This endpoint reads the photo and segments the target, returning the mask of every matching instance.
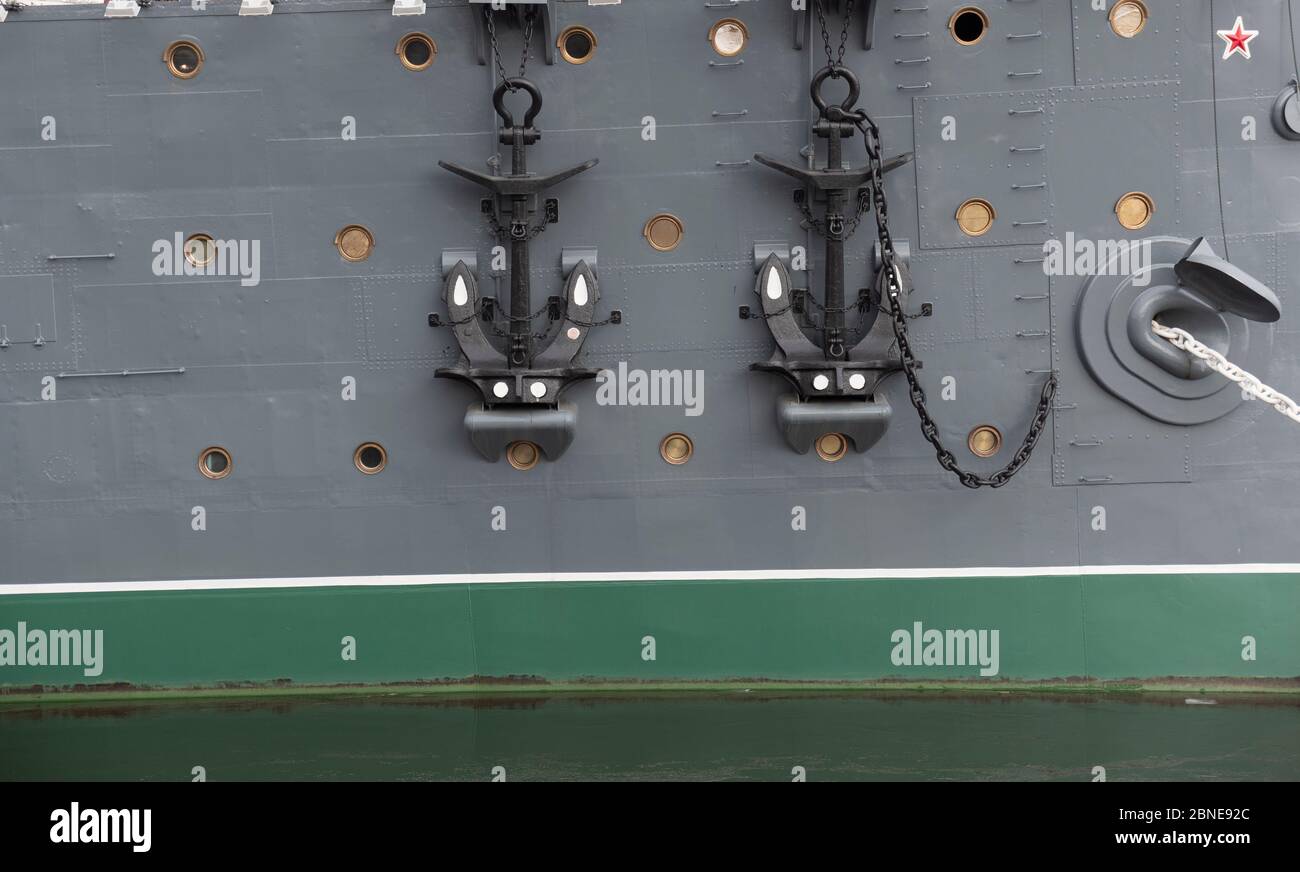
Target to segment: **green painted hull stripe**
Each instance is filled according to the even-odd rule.
[[[455,584],[33,594],[0,598],[0,690],[115,686],[124,692],[163,688],[273,687],[514,682],[525,685],[804,682],[932,684],[936,682],[1073,683],[1135,681],[1150,687],[1171,679],[1229,684],[1294,679],[1300,671],[1300,573],[1191,573],[938,578],[697,580]],[[87,645],[80,660],[72,656],[70,630]],[[63,636],[62,661],[54,664],[55,634]],[[19,632],[37,640],[17,654]]]

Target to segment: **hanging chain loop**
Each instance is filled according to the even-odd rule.
[[[506,73],[499,48],[492,9],[490,5],[484,8],[484,12],[491,49],[499,77],[504,82],[510,83],[513,78]],[[523,40],[523,49],[519,69],[518,78],[524,78],[526,73],[526,65],[529,58],[532,36],[536,13],[530,10],[525,14]],[[512,92],[518,91],[518,85],[508,84],[507,88]]]
[[[1010,461],[1001,469],[986,478],[958,466],[955,455],[942,443],[938,426],[928,411],[925,392],[917,376],[917,363],[910,344],[907,316],[900,298],[903,288],[902,274],[896,263],[896,253],[888,225],[888,214],[883,179],[882,151],[879,127],[865,112],[860,112],[856,121],[866,140],[871,172],[870,180],[875,207],[881,259],[880,280],[880,296],[889,300],[889,312],[904,374],[909,386],[909,399],[919,415],[922,434],[934,448],[940,466],[957,476],[963,486],[973,489],[984,487],[998,488],[1004,486],[1029,460],[1045,428],[1058,387],[1057,373],[1053,370],[1044,384],[1027,433]]]
[[[814,6],[819,22],[828,66],[834,68],[842,65],[846,49],[855,0],[847,0],[837,57],[833,52],[831,40],[821,0],[814,0]]]

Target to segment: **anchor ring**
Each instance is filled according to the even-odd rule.
[[[505,93],[522,90],[528,93],[532,100],[531,106],[525,113],[522,126],[526,129],[533,127],[533,123],[542,106],[542,96],[538,87],[530,80],[520,77],[504,79],[496,88],[493,95],[493,104],[496,112],[503,122],[506,128],[515,128],[514,116],[504,104]]]
[[[828,65],[817,72],[812,80],[810,88],[811,98],[821,115],[831,120],[843,120],[843,116],[836,118],[830,118],[828,114],[831,110],[821,95],[821,87],[828,78],[845,79],[849,86],[849,94],[836,109],[846,114],[851,113],[860,96],[860,82],[854,73],[846,67],[839,65]]]

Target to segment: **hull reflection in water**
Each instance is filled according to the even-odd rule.
[[[1102,766],[1107,780],[1300,780],[1300,703],[1289,697],[1225,695],[1188,701],[1185,694],[1164,696],[999,694],[943,695],[831,693],[798,695],[739,691],[732,693],[529,697],[375,696],[335,699],[217,702],[12,706],[0,711],[0,779],[193,780],[200,772],[209,780],[693,780],[866,780],[1095,780]]]

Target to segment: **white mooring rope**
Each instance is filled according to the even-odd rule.
[[[1240,385],[1242,392],[1264,401],[1279,412],[1300,424],[1300,403],[1262,383],[1258,378],[1227,360],[1222,354],[1200,342],[1188,332],[1180,328],[1166,326],[1152,320],[1152,331],[1178,348],[1205,362],[1212,369]]]

